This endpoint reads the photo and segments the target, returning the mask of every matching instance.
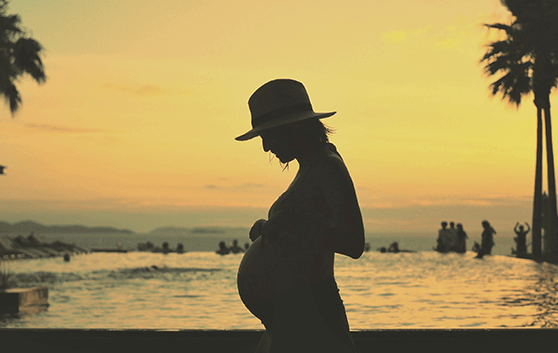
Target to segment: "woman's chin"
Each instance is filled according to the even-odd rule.
[[[290,162],[294,160],[296,158],[292,157],[287,157],[277,156],[278,160],[279,159],[281,163],[285,164]]]

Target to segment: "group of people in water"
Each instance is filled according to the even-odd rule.
[[[449,222],[449,229],[447,221],[441,223],[442,228],[438,231],[437,245],[433,250],[444,253],[451,252],[466,253],[466,240],[468,237],[461,223]],[[495,244],[494,240],[495,230],[485,219],[482,223],[483,231],[481,235],[481,243],[475,242],[472,251],[477,252],[477,258],[481,258],[485,255],[490,255]],[[514,239],[517,248],[512,248],[512,254],[518,257],[526,257],[527,253],[527,246],[526,237],[530,230],[529,224],[525,223],[527,228],[517,222],[514,228],[514,232],[518,235]]]
[[[243,253],[248,249],[249,245],[250,244],[246,243],[244,248],[240,247],[238,244],[238,240],[235,239],[228,247],[225,242],[221,241],[219,244],[219,248],[216,252],[217,254],[222,255],[226,255],[231,253],[235,254],[239,253]]]
[[[450,222],[448,227],[448,222],[444,221],[441,224],[442,227],[439,231],[437,240],[437,244],[434,250],[444,253],[450,252],[465,253],[466,251],[466,239],[468,239],[467,233],[465,232],[461,223]],[[484,220],[482,223],[483,231],[481,237],[481,244],[475,243],[472,250],[478,253],[477,257],[481,258],[485,255],[490,255],[493,247],[495,245],[493,235],[497,233],[488,221]]]
[[[448,227],[448,222],[444,221],[441,224],[442,228],[438,232],[437,244],[434,250],[444,253],[450,252],[465,253],[466,251],[466,240],[468,237],[461,223],[450,222]]]
[[[186,252],[182,243],[178,243],[176,249],[171,249],[168,242],[163,242],[161,247],[157,246],[148,240],[146,243],[138,243],[138,251],[147,251],[155,253],[160,253],[167,254],[173,252],[177,253],[182,254]],[[122,249],[122,246],[119,242],[118,249]]]

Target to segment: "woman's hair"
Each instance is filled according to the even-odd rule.
[[[322,143],[326,145],[333,151],[338,154],[337,150],[333,144],[329,143],[329,136],[336,131],[332,128],[322,123],[320,119],[314,118],[310,118],[312,119],[307,119],[300,122],[296,123],[296,129],[299,129],[302,133],[303,136],[313,139]],[[289,162],[285,163],[279,162],[280,165],[283,171],[289,168]],[[270,153],[270,162],[272,158],[273,158]]]
[[[329,143],[329,137],[334,131],[334,129],[330,127],[323,124],[321,120],[314,118],[312,119],[308,119],[303,121],[299,123],[299,127],[303,132],[303,134],[309,137],[314,138],[323,143]]]

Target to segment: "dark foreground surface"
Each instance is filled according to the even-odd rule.
[[[263,331],[251,330],[226,331],[222,330],[195,330],[173,331],[141,330],[69,330],[47,329],[40,330],[20,329],[0,329],[0,351],[5,352],[101,352],[105,353],[118,352],[201,352],[253,352]],[[516,352],[543,353],[558,351],[558,329],[489,329],[487,330],[384,330],[356,331],[352,333],[358,352],[445,352],[468,352],[472,353],[485,352]]]

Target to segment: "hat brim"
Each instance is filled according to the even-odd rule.
[[[337,113],[335,112],[320,113],[312,112],[304,112],[301,114],[294,114],[288,117],[280,119],[269,121],[257,126],[244,134],[239,136],[234,139],[240,141],[244,141],[249,140],[255,137],[259,136],[262,131],[272,128],[301,121],[313,118],[320,119],[327,118]]]

